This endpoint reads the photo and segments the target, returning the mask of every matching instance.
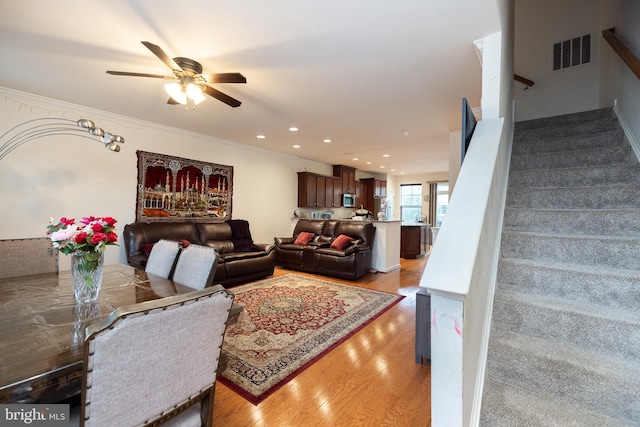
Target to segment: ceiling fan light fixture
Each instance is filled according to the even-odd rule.
[[[173,71],[173,78],[166,75],[108,70],[106,72],[111,75],[157,78],[165,80],[172,79],[169,83],[165,84],[165,90],[170,97],[166,104],[183,104],[188,109],[204,101],[208,95],[234,108],[239,107],[241,102],[208,85],[208,83],[247,83],[246,78],[240,73],[235,72],[231,73],[202,74],[203,69],[200,63],[192,59],[184,57],[169,57],[161,47],[146,41],[140,42]],[[91,128],[91,122],[83,119],[83,123],[77,123],[81,128]]]
[[[177,102],[181,104],[187,104],[187,95],[183,89],[182,85],[177,82],[172,82],[164,85],[165,91]]]
[[[202,92],[202,90],[200,86],[196,84],[192,83],[189,83],[186,87],[186,93],[188,98],[192,100],[196,105],[200,103],[206,99],[206,98]]]

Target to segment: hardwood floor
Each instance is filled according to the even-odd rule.
[[[413,260],[401,259],[401,269],[387,273],[369,274],[357,281],[351,282],[317,276],[325,279],[403,295],[404,299],[256,406],[250,403],[220,383],[216,387],[213,425],[229,427],[244,426],[292,427],[305,426],[431,426],[431,379],[429,362],[423,365],[415,363],[415,294],[427,260],[426,256]],[[276,268],[275,275],[286,274],[294,271]]]

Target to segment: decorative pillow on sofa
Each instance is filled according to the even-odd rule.
[[[314,233],[308,232],[304,232],[304,231],[299,234],[294,242],[295,245],[300,245],[304,246],[308,244],[310,241],[315,235]]]
[[[330,246],[331,248],[336,249],[343,249],[354,239],[350,237],[343,234],[342,234],[337,237],[333,241]]]
[[[140,247],[146,256],[149,257],[152,249],[155,243],[144,243],[146,244],[142,244]]]

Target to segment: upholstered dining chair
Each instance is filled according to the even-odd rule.
[[[52,247],[50,238],[46,237],[39,238],[7,239],[0,240],[0,279],[4,278],[58,272],[58,250]]]
[[[226,326],[234,296],[219,285],[174,296],[117,308],[106,320],[88,326],[84,347],[83,384],[78,426],[131,426],[144,425],[209,426],[212,422],[216,373]]]
[[[162,239],[153,245],[145,268],[145,272],[167,279],[169,278],[176,264],[176,260],[180,252],[180,243],[177,241],[173,241]]]
[[[183,249],[178,259],[172,280],[177,284],[184,285],[196,289],[202,289],[212,284],[219,259],[219,255],[215,249],[210,247],[192,244]]]

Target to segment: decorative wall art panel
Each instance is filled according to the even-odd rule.
[[[232,203],[233,166],[229,166],[141,151],[138,150],[138,182],[136,206],[136,221],[151,222],[165,222],[190,220],[200,222],[224,221],[231,219]]]

